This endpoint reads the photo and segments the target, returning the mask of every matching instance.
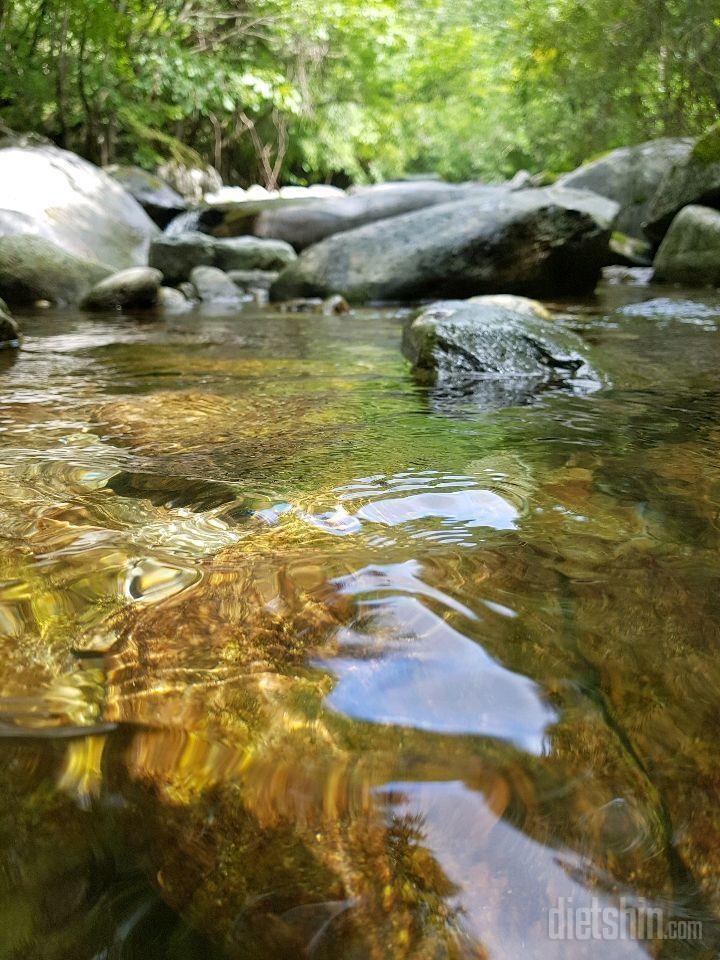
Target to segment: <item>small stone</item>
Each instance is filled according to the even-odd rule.
[[[239,288],[247,290],[259,290],[268,291],[272,285],[279,277],[279,272],[275,271],[261,270],[231,270],[227,273],[233,281]]]
[[[215,303],[240,303],[242,299],[240,290],[225,272],[215,267],[205,266],[198,266],[191,271],[191,280],[201,301]]]
[[[101,281],[82,299],[80,306],[86,310],[114,310],[151,308],[156,304],[162,276],[159,270],[148,267],[136,267],[121,271]]]
[[[193,283],[189,281],[186,281],[178,284],[177,289],[185,298],[189,303],[196,303],[198,300],[198,293]]]
[[[161,286],[158,292],[157,303],[157,307],[165,312],[178,313],[185,312],[192,308],[192,304],[188,298],[178,289],[165,286]]]

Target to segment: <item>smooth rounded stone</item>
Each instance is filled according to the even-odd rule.
[[[233,270],[281,270],[296,258],[296,253],[291,245],[281,240],[263,239],[248,236],[217,239],[215,241],[215,265],[226,272]]]
[[[180,289],[165,286],[161,286],[158,291],[156,306],[164,312],[173,313],[182,313],[192,309],[192,303]],[[193,293],[193,299],[195,298],[194,287],[192,287]]]
[[[654,279],[658,281],[683,283],[693,286],[720,285],[720,211],[706,207],[691,205],[681,210],[673,221],[657,253],[654,263]]]
[[[682,160],[690,153],[693,143],[691,139],[663,138],[645,142],[638,145],[614,150],[560,177],[556,182],[558,186],[592,191],[617,202],[620,207],[615,229],[630,236],[641,238],[644,236],[642,225],[646,218],[649,206],[660,182],[677,161]]]
[[[377,301],[408,301],[438,296],[467,296],[499,292],[541,297],[592,291],[607,260],[609,238],[619,205],[596,194],[553,187],[511,192],[502,188],[487,188],[462,201],[438,205],[333,236],[308,249],[284,270],[270,291],[273,300],[341,294],[350,302]]]
[[[713,129],[696,143],[686,157],[675,164],[661,181],[648,207],[644,231],[652,241],[659,243],[682,208],[689,205],[696,205],[720,208],[720,126],[717,133]]]
[[[96,284],[114,272],[110,267],[90,260],[78,258],[45,239],[35,236],[12,235],[0,237],[0,293],[9,303],[33,303],[41,299],[60,304],[76,304]]]
[[[198,266],[212,266],[215,261],[215,255],[213,239],[205,234],[194,232],[187,232],[176,235],[164,234],[154,239],[150,246],[149,265],[161,271],[167,284],[174,285],[188,280],[193,269]]]
[[[247,290],[256,290],[269,291],[272,285],[278,278],[280,274],[278,271],[256,270],[230,270],[226,272],[239,288]]]
[[[410,360],[414,373],[424,382],[455,385],[475,380],[494,381],[511,384],[510,396],[530,395],[543,385],[563,385],[582,391],[597,387],[599,380],[585,356],[585,347],[579,337],[528,313],[520,313],[494,303],[465,301],[442,301],[432,305],[406,324],[403,334],[403,353]]]
[[[10,314],[4,303],[0,299],[0,350],[19,346],[20,336],[20,328],[16,321]]]
[[[74,154],[47,143],[16,137],[0,139],[0,235],[31,234],[40,237],[76,257],[106,264],[116,270],[146,263],[149,244],[158,229],[135,199],[101,169]]]
[[[437,182],[409,182],[377,185],[347,197],[265,210],[256,219],[254,232],[258,237],[277,238],[288,242],[297,250],[302,250],[330,236],[367,224],[464,197],[469,191],[483,188]]]
[[[87,310],[107,310],[142,309],[154,307],[157,303],[158,293],[163,277],[159,270],[149,267],[134,267],[117,273],[99,282],[82,300],[80,304],[81,308]]]
[[[204,302],[217,303],[240,303],[242,299],[241,292],[226,273],[218,268],[209,266],[198,266],[192,270],[190,277],[192,283],[196,290],[200,300]]]
[[[160,177],[136,166],[115,164],[104,168],[107,173],[140,203],[150,217],[159,227],[164,228],[178,215],[187,209],[187,204],[183,197]]]
[[[539,301],[524,297],[510,294],[493,294],[470,298],[468,302],[473,303],[494,305],[506,308],[518,313],[537,317],[543,320],[549,321],[553,319],[549,310]]]
[[[193,303],[198,302],[198,296],[197,291],[193,283],[189,281],[186,281],[178,284],[177,290],[183,295],[188,302]]]

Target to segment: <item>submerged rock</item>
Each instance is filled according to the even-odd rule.
[[[617,149],[562,176],[557,180],[557,185],[568,188],[590,190],[617,202],[620,206],[616,227],[617,231],[639,238],[643,237],[642,225],[647,215],[649,205],[661,181],[676,162],[687,157],[692,148],[693,140],[676,138],[661,138],[634,146]]]
[[[156,305],[163,277],[161,271],[148,267],[137,267],[121,271],[101,281],[84,297],[80,304],[84,310],[110,310],[151,308]]]
[[[412,211],[458,199],[468,192],[468,187],[440,182],[409,182],[377,185],[351,196],[265,210],[258,216],[254,229],[257,236],[281,239],[290,243],[296,250],[302,250],[334,234],[345,232],[369,223],[394,217]]]
[[[19,326],[13,317],[4,301],[0,300],[0,350],[19,346],[20,330]]]
[[[176,235],[164,234],[154,239],[150,247],[149,264],[162,272],[165,282],[169,284],[175,284],[188,280],[193,269],[198,266],[213,266],[215,258],[213,240],[204,234],[195,232],[187,232]]]
[[[206,302],[241,303],[241,292],[226,273],[216,267],[206,266],[198,266],[192,270],[190,277],[191,281],[194,286],[201,301]]]
[[[221,238],[214,240],[215,258],[215,265],[224,271],[239,270],[280,270],[297,258],[291,245],[280,240],[264,239],[248,237]]]
[[[591,193],[553,188],[512,192],[499,188],[488,188],[477,198],[443,204],[369,225],[329,238],[309,249],[283,272],[270,293],[275,301],[340,293],[352,302],[380,300],[409,300],[435,296],[506,292],[534,296],[592,290],[607,259],[609,239],[618,204]]]
[[[528,311],[521,313],[493,302],[443,301],[431,306],[406,325],[403,336],[403,351],[421,381],[454,387],[478,381],[494,383],[490,391],[514,404],[531,395],[544,385],[568,385],[582,390],[598,384],[598,378],[586,358],[582,341],[574,334],[551,325]]]
[[[136,166],[115,164],[105,168],[107,173],[140,203],[153,221],[161,228],[166,227],[172,219],[187,209],[187,204],[182,196],[171,187],[160,177]]]
[[[320,298],[303,298],[287,301],[279,305],[280,312],[287,313],[304,313],[319,314],[327,316],[340,315],[350,312],[350,306],[343,296],[334,295],[324,300]]]
[[[112,273],[111,267],[75,256],[41,237],[16,235],[0,237],[0,294],[11,303],[33,303],[39,300],[69,304],[77,303],[94,285]]]
[[[134,198],[101,169],[74,154],[47,143],[28,142],[18,137],[0,141],[0,235],[29,234],[39,237],[76,257],[104,263],[117,270],[146,263],[149,241],[157,232],[157,228]]]
[[[720,146],[716,145],[712,136],[708,135],[697,143],[694,149],[672,167],[660,183],[649,205],[646,216],[645,231],[653,241],[660,242],[677,213],[686,205],[699,205],[720,208]]]
[[[675,217],[659,249],[654,262],[654,280],[684,283],[690,285],[720,285],[720,211],[702,206],[691,205],[686,207]]]

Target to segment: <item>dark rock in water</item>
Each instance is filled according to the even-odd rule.
[[[296,259],[295,250],[288,244],[281,240],[262,239],[248,236],[246,237],[219,238],[214,241],[215,249],[215,265],[224,271],[239,270],[280,270]]]
[[[437,182],[409,182],[379,185],[340,199],[319,200],[307,203],[266,210],[258,216],[254,229],[256,236],[285,240],[298,250],[302,250],[332,235],[348,231],[366,224],[458,199],[483,188]]]
[[[558,186],[592,191],[617,202],[621,206],[615,229],[632,237],[644,237],[642,225],[646,218],[649,205],[661,181],[676,162],[685,159],[692,149],[693,141],[688,139],[664,138],[646,142],[635,146],[617,149],[560,177],[557,181]]]
[[[161,271],[148,267],[135,267],[117,273],[101,281],[81,300],[80,307],[86,310],[100,310],[142,309],[154,307],[157,303],[158,293],[163,278]]]
[[[280,275],[278,271],[258,270],[229,270],[227,272],[232,281],[241,289],[246,290],[254,290],[269,291],[273,283],[277,280]]]
[[[338,234],[307,250],[284,270],[270,294],[275,301],[340,293],[350,301],[405,301],[435,296],[453,296],[503,292],[539,296],[592,291],[608,258],[608,244],[618,207],[614,202],[587,192],[549,188],[511,192],[488,188],[477,198],[435,206]]]
[[[160,270],[166,283],[173,285],[189,279],[192,269],[198,266],[212,266],[215,261],[215,254],[213,240],[205,234],[188,232],[173,236],[165,234],[155,238],[150,246],[149,259],[150,266]]]
[[[134,198],[101,169],[74,154],[47,143],[29,142],[20,138],[6,138],[0,142],[0,235],[33,234],[76,257],[104,263],[117,270],[145,263],[150,240],[157,232],[157,228]]]
[[[698,205],[720,208],[720,145],[713,151],[712,146],[713,142],[712,138],[703,138],[685,158],[674,165],[662,180],[648,207],[645,225],[646,234],[655,242],[660,242],[676,216],[683,207],[690,205]]]
[[[682,283],[693,286],[720,285],[720,211],[706,207],[691,205],[681,210],[673,221],[659,249],[654,262],[654,280]]]
[[[524,402],[543,388],[560,386],[582,392],[597,388],[599,379],[586,358],[583,342],[575,335],[528,313],[520,313],[489,302],[442,301],[431,306],[406,325],[403,336],[403,352],[410,361],[414,372],[421,381],[436,384],[449,394],[480,392],[495,405],[500,397],[511,398],[511,403]]]
[[[148,172],[137,166],[116,164],[105,168],[107,173],[140,203],[150,217],[159,227],[164,228],[176,217],[187,209],[187,203],[178,193],[157,175]]]
[[[242,302],[241,292],[226,273],[217,268],[209,266],[198,266],[192,270],[190,277],[193,284],[201,301],[213,303],[225,303],[230,304]]]
[[[11,303],[33,303],[39,300],[47,300],[54,303],[76,304],[93,286],[113,272],[108,266],[74,256],[41,237],[15,235],[0,237],[0,294]]]
[[[0,350],[19,346],[20,336],[20,331],[19,326],[13,317],[4,301],[0,300]]]

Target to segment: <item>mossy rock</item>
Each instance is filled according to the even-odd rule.
[[[76,304],[94,285],[114,272],[110,267],[93,261],[79,258],[63,250],[51,242],[40,237],[25,235],[0,236],[0,294],[11,303],[32,303],[42,299],[61,304]]]

